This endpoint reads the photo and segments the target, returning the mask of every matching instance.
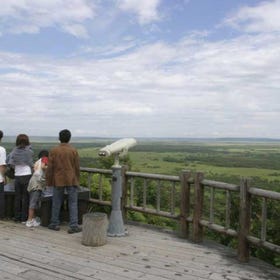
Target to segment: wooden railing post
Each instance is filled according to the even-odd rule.
[[[182,171],[180,175],[181,189],[180,213],[180,218],[179,222],[180,222],[179,236],[183,238],[188,238],[189,236],[189,224],[187,221],[188,216],[189,218],[190,212],[190,185],[188,182],[191,176],[191,172],[189,171]]]
[[[123,216],[124,223],[125,222],[127,221],[127,211],[126,207],[127,203],[127,196],[128,184],[127,180],[126,173],[128,169],[128,167],[129,166],[126,165],[122,166],[121,174],[122,178],[122,191],[121,204],[121,208]]]
[[[250,225],[251,209],[251,197],[248,191],[249,189],[249,180],[247,179],[243,179],[242,177],[240,187],[240,203],[239,222],[238,243],[238,260],[242,262],[248,262],[249,260],[249,254],[250,252],[249,247],[249,243],[247,239],[247,235],[249,234]]]
[[[203,206],[204,188],[201,182],[203,179],[203,173],[199,172],[197,172],[196,174],[195,172],[194,185],[194,204],[193,225],[193,241],[197,243],[199,243],[203,241],[203,227],[200,223],[200,220],[202,216],[203,210]]]

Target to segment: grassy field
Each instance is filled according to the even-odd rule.
[[[270,142],[263,143],[239,142],[201,142],[197,143],[189,142],[183,142],[175,143],[169,142],[167,143],[144,143],[139,152],[134,150],[130,152],[130,157],[133,163],[132,166],[140,171],[160,173],[169,174],[176,174],[183,169],[202,171],[207,174],[212,174],[210,173],[246,176],[251,177],[261,177],[265,179],[274,181],[280,179],[280,143]],[[153,145],[157,147],[154,149]]]
[[[236,140],[232,141],[204,140],[180,140],[176,139],[160,140],[138,140],[138,144],[128,152],[128,159],[131,170],[141,172],[174,175],[178,175],[183,170],[202,171],[207,179],[222,180],[226,182],[238,183],[241,177],[246,177],[253,178],[254,182],[263,188],[280,190],[280,141],[246,141]],[[98,154],[100,148],[114,141],[113,139],[79,139],[71,143],[78,149],[81,159],[81,166],[90,167],[110,168],[110,162],[113,163],[113,159],[104,161],[101,161]],[[34,142],[32,145],[36,155],[40,149],[44,148],[49,149],[58,143],[54,141],[43,142],[42,138],[40,142]],[[13,143],[3,143],[8,152],[13,148]]]
[[[270,169],[258,167],[227,167],[219,166],[215,165],[215,162],[211,163],[206,163],[204,164],[197,161],[188,161],[188,156],[189,155],[185,154],[186,161],[183,163],[184,159],[181,154],[175,153],[163,153],[131,152],[129,156],[132,162],[133,169],[136,171],[151,173],[159,173],[164,174],[177,175],[182,170],[201,171],[205,173],[205,175],[218,174],[226,174],[235,176],[256,177],[260,177],[269,180],[269,181],[280,180],[280,170],[276,169]],[[178,162],[171,160],[177,158]]]
[[[174,175],[178,175],[182,170],[199,171],[203,172],[206,178],[214,180],[221,180],[232,183],[239,183],[241,177],[245,177],[252,178],[254,182],[262,188],[271,189],[280,191],[280,142],[274,141],[256,141],[252,142],[248,141],[185,141],[171,140],[153,141],[144,140],[146,141],[138,141],[138,145],[130,150],[128,154],[131,170],[139,172]],[[102,145],[102,141],[99,147],[80,146],[79,151],[84,166],[92,166],[100,164],[98,156],[98,150]]]

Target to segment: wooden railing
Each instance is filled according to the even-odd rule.
[[[238,260],[245,262],[249,260],[250,250],[250,246],[257,246],[268,249],[276,253],[280,253],[280,245],[267,240],[267,201],[279,202],[280,198],[280,193],[256,188],[250,187],[248,179],[241,179],[240,185],[231,184],[204,179],[202,173],[198,172],[193,174],[188,171],[182,171],[180,176],[170,176],[166,175],[132,172],[123,167],[122,170],[123,193],[121,202],[124,219],[126,219],[128,211],[133,211],[140,212],[146,215],[155,215],[175,221],[179,224],[179,228],[178,232],[181,237],[190,238],[195,242],[202,242],[205,228],[218,233],[236,238],[237,242]],[[111,205],[109,188],[111,187],[112,171],[107,169],[81,168],[83,184],[86,184],[92,190],[93,196],[90,202],[105,206]],[[251,228],[253,197],[262,198],[261,213],[257,215],[260,217],[260,235],[252,233]]]

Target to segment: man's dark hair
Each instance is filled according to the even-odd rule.
[[[0,141],[3,137],[3,132],[4,131],[0,130]]]
[[[59,139],[61,143],[68,143],[70,141],[71,137],[71,132],[67,129],[63,129],[65,130],[61,130],[59,133]]]

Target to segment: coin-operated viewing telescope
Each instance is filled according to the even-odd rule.
[[[112,183],[111,187],[112,189],[111,193],[112,201],[112,210],[110,216],[109,224],[107,232],[107,236],[124,236],[128,234],[127,230],[124,228],[122,212],[121,211],[122,186],[123,182],[122,181],[122,168],[119,164],[119,156],[123,156],[127,153],[129,149],[135,146],[137,142],[134,138],[124,138],[115,142],[100,149],[98,155],[104,157],[114,155],[115,159],[114,165],[112,167]]]
[[[99,156],[109,156],[113,154],[117,154],[122,155],[127,153],[128,149],[136,145],[136,140],[133,138],[123,138],[111,144],[106,146],[99,151]]]
[[[111,144],[106,146],[101,149],[100,150],[98,154],[100,156],[105,156],[103,157],[114,155],[115,157],[115,161],[114,165],[119,165],[119,156],[122,156],[126,154],[130,148],[134,147],[136,144],[137,143],[135,139],[133,138],[123,138]]]

